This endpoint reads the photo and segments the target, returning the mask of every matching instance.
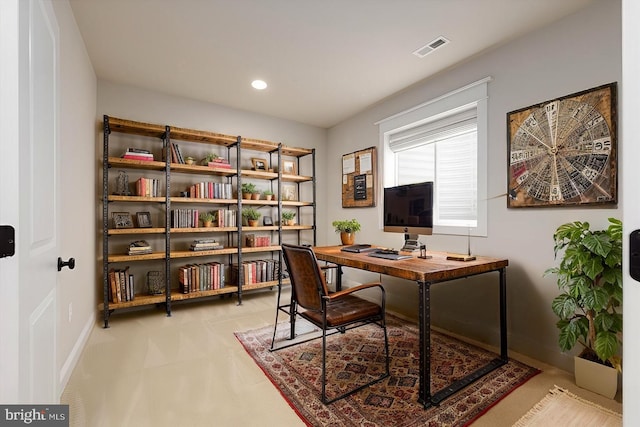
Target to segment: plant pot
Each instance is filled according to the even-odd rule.
[[[248,226],[253,227],[259,226],[258,225],[258,220],[253,220],[249,219],[248,221],[247,219]]]
[[[213,222],[211,221],[203,221],[203,226],[206,227],[211,227],[213,226]]]
[[[260,193],[253,193],[251,197],[254,200],[259,200],[261,196]]]
[[[589,390],[611,399],[615,397],[617,391],[618,379],[618,373],[616,369],[611,367],[576,356],[574,356],[574,371],[576,383],[579,387]]]
[[[341,232],[340,234],[342,245],[353,245],[355,241],[355,233],[353,233]]]
[[[242,193],[242,198],[247,200],[252,198],[252,193]]]
[[[269,201],[273,200],[274,196],[275,195],[265,195],[265,199],[268,201]]]
[[[291,219],[289,220],[285,220],[285,225],[290,226],[296,225],[295,224],[295,219]]]

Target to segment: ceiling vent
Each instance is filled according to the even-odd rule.
[[[413,52],[413,54],[420,58],[424,58],[427,55],[431,53],[435,50],[449,43],[449,40],[442,36],[439,37]]]

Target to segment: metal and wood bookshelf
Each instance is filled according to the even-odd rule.
[[[116,310],[145,306],[163,306],[167,316],[171,316],[171,302],[217,296],[222,297],[236,295],[238,304],[242,303],[243,292],[279,286],[283,284],[281,242],[286,241],[316,245],[316,178],[314,149],[288,147],[280,143],[191,129],[126,120],[105,115],[103,119],[102,230],[102,279],[103,301],[98,308],[103,311],[104,327],[108,327],[110,315]],[[179,286],[179,268],[199,262],[224,264],[224,286],[217,289],[195,289],[185,293]],[[235,211],[236,224],[206,228],[194,222],[189,227],[177,227],[172,222],[172,209],[210,210],[215,209]],[[235,282],[231,283],[233,269],[253,261],[261,255],[277,261],[278,269],[274,280],[245,283],[245,274],[237,274]],[[135,295],[131,300],[113,302],[109,270],[128,267],[133,271]],[[124,173],[138,178],[151,173],[158,179],[159,194],[152,197],[129,194],[132,185],[130,180],[124,192],[118,177]],[[230,198],[194,197],[182,189],[203,179],[210,180],[232,187]],[[116,228],[111,217],[114,212],[129,213],[133,210],[146,211],[155,219],[151,227],[140,227]],[[176,144],[183,154],[202,156],[213,151],[228,160],[224,166],[181,163],[172,151]],[[240,190],[244,180],[275,192],[275,200],[244,200]],[[272,225],[243,226],[242,215],[243,206],[263,210],[263,216],[275,217]],[[218,239],[224,248],[198,251],[188,250],[188,239]],[[160,272],[163,279],[163,294],[150,295],[145,279],[148,271]],[[128,241],[149,239],[153,248],[150,253],[131,255],[127,253]],[[248,247],[244,242],[247,233],[260,233],[269,237],[269,246]],[[131,146],[153,154],[153,160],[133,160],[120,157]],[[293,211],[305,221],[296,225],[283,225],[280,216],[285,208]],[[262,158],[268,167],[263,170],[253,170],[251,158]],[[283,185],[293,186],[296,197],[283,199]],[[283,170],[283,162],[295,163],[295,171]],[[302,175],[296,171],[311,172]]]

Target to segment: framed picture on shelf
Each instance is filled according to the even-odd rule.
[[[267,164],[265,159],[259,158],[251,158],[254,170],[259,171],[266,171],[267,169]]]
[[[297,200],[296,189],[296,185],[292,184],[283,184],[282,187],[282,200],[287,201],[295,201]]]
[[[296,169],[296,165],[294,161],[290,160],[283,160],[282,164],[283,166],[283,174],[293,175],[297,175]]]
[[[137,212],[136,215],[137,224],[139,228],[150,228],[152,227],[152,223],[151,219],[150,214],[149,212]]]
[[[112,212],[112,218],[113,222],[116,229],[133,228],[133,221],[130,212]]]

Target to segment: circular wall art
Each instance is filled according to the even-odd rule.
[[[509,166],[508,179],[508,207],[565,206],[591,204],[617,204],[616,121],[616,83],[609,84],[515,111],[507,113]]]

